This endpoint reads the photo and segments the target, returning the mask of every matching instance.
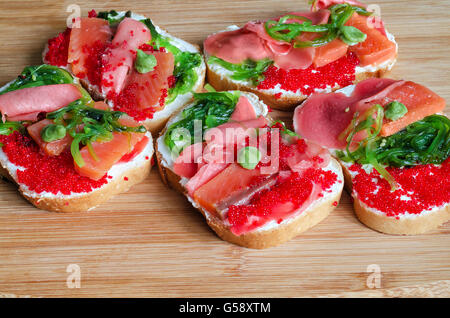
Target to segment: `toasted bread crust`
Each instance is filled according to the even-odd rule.
[[[262,249],[275,246],[287,241],[317,224],[327,217],[335,207],[334,201],[339,202],[342,191],[342,187],[326,200],[321,201],[319,204],[314,203],[304,211],[296,217],[288,220],[270,229],[253,231],[238,236],[232,233],[229,226],[225,225],[223,221],[206,212],[201,208],[196,208],[205,218],[208,224],[221,239],[245,247],[257,249]],[[158,140],[155,141],[155,153],[160,176],[165,185],[181,193],[188,199],[187,192],[180,182],[181,178],[170,169],[165,167],[163,160],[163,156],[158,148]],[[338,178],[343,182],[341,167],[335,159],[332,159],[333,164],[339,171]],[[164,135],[167,127],[160,132],[160,137]]]
[[[383,233],[397,235],[411,235],[422,234],[437,228],[444,223],[450,220],[450,203],[438,210],[428,213],[420,214],[415,217],[398,215],[398,218],[386,216],[385,214],[375,212],[375,211],[360,200],[352,190],[352,178],[350,173],[345,165],[342,165],[344,176],[346,189],[352,196],[354,203],[354,208],[357,218],[364,224],[370,228]]]
[[[208,83],[212,85],[217,91],[232,90],[237,90],[248,91],[254,93],[273,109],[284,111],[292,111],[295,107],[303,102],[308,96],[302,94],[298,94],[295,96],[283,96],[280,98],[276,98],[274,94],[264,92],[253,87],[235,82],[228,78],[217,73],[210,69],[208,63],[206,63],[207,71],[207,77]],[[386,67],[373,72],[365,72],[357,74],[354,83],[357,83],[369,78],[378,77],[383,77],[390,72],[390,68]],[[331,90],[335,91],[343,87],[336,86]]]
[[[450,220],[450,204],[444,207],[431,213],[424,215],[420,215],[413,218],[407,218],[401,215],[398,220],[393,217],[389,217],[385,215],[381,215],[371,211],[365,204],[358,199],[354,199],[354,204],[355,214],[362,223],[375,230],[383,233],[395,235],[414,235],[426,233],[437,228],[446,222]]]

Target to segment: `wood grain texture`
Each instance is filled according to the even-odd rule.
[[[450,296],[450,223],[431,233],[414,237],[382,235],[365,227],[354,216],[349,197],[345,192],[338,207],[323,223],[281,246],[266,250],[250,250],[226,243],[217,238],[199,215],[182,196],[164,187],[159,178],[155,168],[146,181],[89,213],[57,214],[37,210],[20,197],[12,184],[0,182],[0,296],[53,296],[62,297],[107,296],[165,297],[199,296],[241,297],[360,296],[392,297],[397,296]],[[400,45],[399,61],[390,76],[419,82],[431,88],[449,101],[450,62],[448,51],[450,44],[450,1],[380,1],[383,18]],[[130,9],[153,18],[156,23],[175,35],[199,44],[205,36],[232,24],[241,25],[251,19],[266,19],[292,10],[307,9],[303,1],[232,1],[228,0],[188,1],[137,1],[77,1],[85,15],[92,8],[126,10]],[[68,1],[0,1],[0,85],[12,79],[27,65],[40,63],[40,54],[46,40],[64,28]],[[68,264],[78,264],[81,269],[81,289],[69,289],[66,285]],[[375,290],[367,288],[367,267],[376,263],[381,269],[381,288]],[[291,113],[275,112],[279,118],[290,120]]]

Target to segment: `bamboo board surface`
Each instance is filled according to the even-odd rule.
[[[182,196],[163,186],[155,167],[146,181],[88,213],[58,214],[37,210],[21,197],[12,184],[0,181],[0,296],[75,297],[91,296],[134,297],[247,297],[359,296],[450,296],[450,223],[429,234],[411,237],[383,235],[364,227],[354,215],[349,197],[345,192],[337,209],[324,221],[309,231],[278,247],[265,250],[251,250],[232,245],[217,238],[201,217]],[[422,83],[450,101],[450,59],[447,51],[450,46],[450,1],[380,1],[382,16],[390,32],[394,34],[399,44],[399,60],[390,77],[403,78]],[[233,1],[229,0],[187,1],[137,1],[76,1],[85,16],[92,7],[98,11],[108,9],[131,10],[150,17],[158,24],[176,36],[198,44],[209,34],[232,24],[241,25],[250,19],[267,19],[289,11],[307,8],[306,1]],[[27,65],[40,63],[41,52],[47,39],[64,29],[69,1],[2,1],[0,7],[0,85],[10,81]],[[70,264],[78,264],[81,274],[81,288],[68,288],[66,281],[68,277],[67,268]],[[381,285],[374,289],[369,288],[367,282],[375,267],[381,271]],[[290,120],[290,113],[276,113],[280,118]]]

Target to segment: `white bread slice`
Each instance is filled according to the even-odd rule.
[[[79,193],[75,193],[68,195],[48,193],[50,192],[37,193],[28,189],[26,185],[19,183],[17,179],[17,170],[22,168],[11,163],[6,155],[0,146],[0,174],[16,184],[21,194],[30,202],[35,206],[40,209],[57,212],[78,212],[89,211],[117,194],[128,191],[132,186],[141,182],[148,176],[151,168],[151,160],[153,153],[153,145],[151,133],[145,133],[149,140],[147,146],[134,158],[130,162],[116,164],[108,171],[108,175],[112,177],[106,184],[90,192]]]
[[[397,235],[413,235],[425,233],[437,228],[444,223],[450,220],[450,202],[441,206],[428,210],[424,210],[418,214],[411,214],[407,213],[398,215],[398,219],[394,217],[387,216],[385,211],[380,211],[374,208],[367,206],[360,198],[357,192],[353,190],[352,183],[355,176],[355,172],[350,171],[349,168],[352,164],[337,159],[342,166],[345,179],[345,187],[348,193],[350,193],[353,199],[355,213],[358,219],[364,224],[370,228],[383,233]],[[350,96],[356,85],[351,85],[337,91]],[[336,149],[329,149],[334,156],[336,153]]]
[[[162,110],[155,112],[153,118],[139,122],[140,124],[145,126],[154,135],[162,129],[169,118],[172,114],[187,104],[192,99],[193,95],[192,93],[185,93],[187,94],[178,95],[175,100],[165,106]],[[179,38],[173,36],[163,29],[156,25],[155,28],[158,33],[170,39],[171,44],[183,51],[194,53],[201,53],[198,45],[191,44]],[[201,58],[201,63],[195,70],[197,76],[197,80],[192,89],[193,92],[201,92],[205,81],[206,67],[204,60]],[[80,82],[88,91],[95,100],[102,100],[106,97],[99,91],[98,87],[91,85],[87,79],[81,79]],[[132,13],[130,17],[139,21],[147,18],[138,14]],[[48,45],[46,45],[43,52],[42,57],[45,64],[45,56],[48,51]],[[125,15],[127,11],[118,11],[117,19]],[[113,102],[107,100],[106,103],[112,107],[114,106]],[[70,65],[66,67],[61,67],[71,72]]]
[[[218,91],[229,90],[239,90],[248,91],[256,94],[267,104],[271,107],[278,110],[287,111],[291,110],[305,100],[310,95],[305,95],[298,91],[297,92],[287,91],[278,87],[271,89],[259,89],[249,81],[242,80],[235,80],[230,78],[231,72],[217,64],[211,64],[207,63],[207,78],[209,83]],[[366,79],[376,77],[383,77],[389,72],[397,61],[397,57],[378,65],[374,66],[369,65],[364,67],[357,66],[355,70],[355,84]],[[337,85],[333,87],[329,86],[325,89],[316,89],[316,92],[330,92],[342,88]],[[386,31],[389,40],[395,43],[398,51],[398,46],[393,35]],[[232,25],[219,32],[229,31],[238,29],[238,26]],[[210,57],[204,49],[205,60],[208,61]],[[275,97],[278,93],[282,93],[280,98]]]
[[[155,143],[155,151],[159,170],[162,181],[168,186],[184,194],[191,203],[205,218],[208,224],[215,232],[219,237],[226,241],[242,246],[250,248],[261,249],[275,246],[287,241],[317,224],[328,216],[335,207],[340,198],[343,187],[343,176],[341,167],[333,158],[325,169],[330,170],[336,173],[338,177],[330,192],[323,192],[323,197],[317,200],[299,214],[284,220],[280,223],[273,221],[253,231],[238,236],[232,233],[230,229],[230,225],[198,206],[188,194],[183,186],[189,179],[181,178],[172,171],[173,163],[169,150],[164,142],[164,137],[167,127],[172,123],[177,121],[180,117],[180,112],[169,119],[165,129],[161,132],[159,137]],[[268,110],[267,106],[252,93],[240,92],[246,96],[254,107],[256,114],[265,116],[267,119]],[[186,108],[191,106],[187,104]]]

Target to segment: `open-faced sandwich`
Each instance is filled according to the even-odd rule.
[[[386,29],[381,19],[366,10],[366,6],[356,1],[332,0],[313,1],[311,11],[301,12],[291,12],[279,17],[265,21],[250,21],[242,27],[232,26],[223,31],[210,35],[204,42],[204,52],[207,63],[207,75],[209,83],[218,90],[238,89],[255,93],[273,108],[283,110],[291,109],[315,92],[329,92],[372,77],[380,77],[392,68],[397,59],[397,45],[393,37]]]
[[[113,11],[97,13],[91,10],[88,17],[76,18],[71,27],[49,40],[43,54],[44,63],[66,68],[76,77],[96,100],[105,100],[111,109],[124,112],[154,133],[162,128],[170,115],[190,101],[193,92],[200,90],[203,86],[206,68],[198,47],[172,36],[152,23],[152,19],[130,12],[119,12]]]
[[[126,191],[132,186],[144,180],[150,171],[153,152],[152,136],[145,128],[119,111],[111,111],[104,102],[94,102],[89,95],[67,71],[58,67],[44,64],[25,68],[21,75],[0,89],[0,110],[2,118],[0,122],[0,174],[16,183],[22,195],[38,208],[57,212],[85,211],[93,208],[116,194]]]
[[[450,119],[440,113],[445,107],[445,100],[424,86],[410,81],[373,78],[345,88],[334,93],[314,94],[294,111],[294,130],[303,137],[330,149],[343,165],[346,182],[346,186],[351,192],[357,217],[370,228],[389,234],[419,234],[435,228],[450,219]]]
[[[269,118],[267,106],[252,93],[236,91],[195,93],[193,102],[171,117],[156,142],[155,149],[161,176],[164,182],[185,195],[192,205],[204,215],[209,226],[224,240],[243,246],[253,248],[266,248],[287,241],[323,220],[337,206],[343,187],[343,174],[337,161],[331,157],[328,151],[314,143],[306,141],[287,129],[284,124]]]

